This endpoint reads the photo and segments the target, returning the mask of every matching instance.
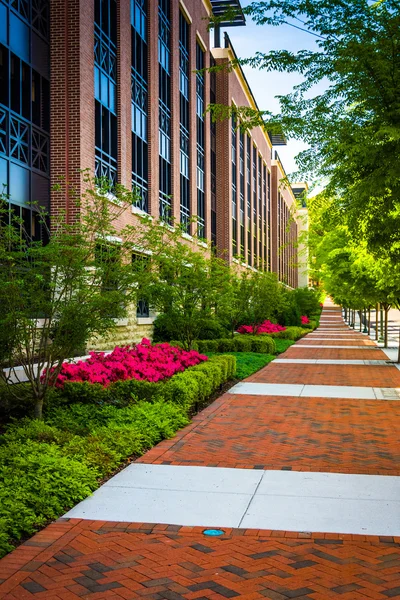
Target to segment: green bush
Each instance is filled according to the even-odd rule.
[[[196,343],[198,343],[198,351],[203,354],[209,352],[217,352],[218,350],[219,340],[200,340]]]
[[[99,384],[82,383],[74,382],[66,383],[59,393],[60,403],[87,403],[99,405],[112,405],[123,407],[141,400],[152,402],[162,399],[181,405],[187,410],[197,402],[205,397],[198,382],[202,377],[197,377],[197,372],[204,373],[212,384],[209,395],[219,388],[222,383],[233,377],[235,369],[234,358],[227,367],[225,357],[214,357],[208,361],[189,368],[182,373],[178,373],[169,379],[157,383],[138,380],[134,379],[116,382],[105,388]]]
[[[234,351],[237,352],[249,352],[253,351],[252,344],[252,337],[245,335],[236,334],[233,339],[234,343]]]
[[[31,534],[50,520],[56,519],[75,504],[89,495],[98,485],[98,479],[113,471],[128,456],[141,454],[164,438],[172,437],[178,429],[186,425],[189,420],[181,407],[176,404],[159,401],[153,404],[142,402],[126,407],[85,405],[79,404],[55,408],[49,411],[43,422],[26,419],[19,423],[10,425],[1,439],[0,452],[0,557],[12,549],[12,542]]]
[[[280,339],[278,338],[273,341],[275,341],[276,351],[275,349],[275,354],[280,354],[284,352],[291,346],[295,343],[293,340],[284,339]]]
[[[228,338],[226,339],[222,339],[218,340],[218,352],[227,352],[234,351],[235,349],[235,342],[234,338]]]
[[[310,319],[310,316],[314,314],[318,314],[321,312],[320,303],[320,299],[321,293],[317,290],[311,289],[307,287],[298,288],[293,291],[294,300],[300,311],[301,315],[307,315]]]
[[[275,333],[269,335],[274,338],[286,339],[295,341],[299,339],[309,332],[309,331],[301,327],[291,326],[293,327],[287,327],[286,330]]]
[[[199,351],[206,354],[232,352],[253,352],[269,354],[274,354],[275,350],[274,340],[269,336],[258,336],[244,335],[237,334],[232,339],[210,340],[198,340]]]
[[[273,338],[269,335],[265,335],[259,336],[248,336],[251,340],[251,350],[254,352],[270,354],[275,354],[275,342]]]

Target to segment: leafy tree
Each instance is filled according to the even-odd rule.
[[[37,217],[46,233],[48,243],[30,238],[21,220],[13,217],[6,199],[0,201],[0,303],[2,308],[0,316],[0,381],[9,387],[9,392],[17,398],[22,392],[22,386],[12,384],[18,377],[14,367],[20,365],[28,381],[35,405],[35,418],[41,418],[43,406],[49,387],[56,378],[64,361],[77,353],[82,353],[88,340],[106,335],[115,325],[115,320],[124,316],[131,297],[127,290],[133,289],[136,277],[131,268],[130,256],[132,243],[130,233],[117,230],[118,218],[132,198],[122,189],[115,189],[115,202],[110,204],[107,187],[98,186],[86,175],[87,192],[81,197],[72,199],[80,217],[72,224],[68,223],[64,211],[51,217],[51,231],[49,227],[49,216],[37,206]]]
[[[279,26],[286,24],[308,31],[315,38],[315,49],[293,52],[286,50],[258,51],[254,57],[239,59],[240,63],[268,71],[275,70],[300,73],[304,79],[290,94],[280,97],[281,111],[277,116],[266,111],[262,112],[246,107],[212,107],[216,117],[225,116],[231,112],[238,113],[241,120],[250,127],[261,125],[272,131],[280,126],[287,136],[305,141],[310,147],[297,158],[302,177],[321,178],[326,184],[329,195],[334,199],[338,211],[346,211],[351,232],[367,241],[369,250],[378,255],[384,250],[398,260],[400,253],[400,179],[398,167],[400,152],[400,7],[398,0],[353,0],[268,0],[261,2],[251,2],[244,10],[260,25]]]

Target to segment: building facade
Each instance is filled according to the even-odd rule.
[[[246,268],[275,271],[282,282],[293,287],[297,285],[296,249],[297,227],[293,193],[281,185],[283,168],[275,158],[270,136],[260,128],[244,133],[234,121],[213,122],[206,107],[212,103],[258,106],[240,68],[210,72],[209,66],[226,64],[234,55],[234,48],[226,35],[223,49],[216,35],[216,47],[212,47],[208,24],[211,15],[220,13],[226,4],[219,0],[0,0],[0,183],[6,185],[13,211],[19,214],[36,238],[42,235],[30,202],[39,202],[54,214],[63,209],[69,222],[77,218],[77,209],[70,196],[70,188],[62,182],[57,191],[50,190],[63,176],[78,193],[83,190],[82,168],[135,191],[135,199],[122,224],[135,223],[138,214],[145,213],[169,223],[182,223],[187,235],[207,241],[230,261],[239,261]],[[150,317],[142,305],[138,315],[148,325]],[[239,15],[237,24],[244,25],[244,19]],[[231,1],[240,8],[238,0]]]

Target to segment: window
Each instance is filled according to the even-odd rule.
[[[205,105],[205,78],[203,70],[205,66],[203,49],[197,41],[196,46],[196,114],[197,136],[197,234],[199,238],[206,238],[205,225],[205,149],[204,145],[205,127],[204,115]]]
[[[211,186],[211,243],[214,248],[216,245],[217,239],[216,235],[217,225],[216,202],[216,174],[217,170],[216,155],[216,123],[210,118],[210,140],[211,144],[210,153],[210,164]],[[210,104],[216,104],[216,72],[210,72]],[[211,59],[210,66],[213,67],[217,64],[212,56]]]
[[[132,265],[133,269],[139,272],[146,270],[149,266],[150,258],[148,255],[137,253],[132,253]],[[137,304],[137,313],[136,311],[137,318],[149,318],[149,305],[147,299],[140,299]]]
[[[170,88],[171,84],[170,77],[170,0],[159,0],[158,5],[158,19],[159,23],[158,44],[159,80],[159,211],[160,219],[171,224],[171,135],[170,131],[171,127],[171,92]]]
[[[131,70],[131,99],[132,121],[132,177],[133,205],[148,213],[148,92],[148,68],[147,35],[147,0],[131,0],[132,65]]]
[[[251,230],[251,170],[251,139],[249,135],[247,135],[246,150],[246,167],[247,189],[247,262],[251,267],[252,263],[252,253]]]
[[[240,130],[239,137],[239,165],[240,187],[240,210],[239,214],[240,222],[240,253],[243,258],[244,255],[245,234],[244,227],[244,220],[245,202],[244,198],[245,190],[245,161],[244,138],[244,133]]]
[[[46,228],[40,225],[39,218],[33,204],[38,203],[48,210],[50,189],[49,181],[50,155],[49,131],[50,127],[50,98],[48,73],[49,55],[48,23],[49,19],[49,0],[3,0],[0,4],[0,38],[3,43],[0,47],[0,189],[6,186],[5,190],[9,196],[13,214],[23,219],[24,227],[28,237],[37,240],[46,238],[47,234]]]
[[[116,0],[95,0],[95,26],[94,59],[95,114],[95,177],[107,181],[112,189],[117,184],[117,114],[116,99],[117,65],[116,42],[117,35]]]
[[[232,195],[232,251],[234,255],[238,255],[237,230],[237,138],[236,121],[233,115],[231,121],[231,151],[232,173],[231,193]]]
[[[101,278],[101,292],[105,294],[110,294],[110,310],[112,310],[113,303],[111,293],[119,291],[119,280],[115,273],[113,266],[119,264],[121,260],[121,250],[119,246],[114,244],[100,242],[96,244],[95,253],[95,263]]]
[[[189,71],[190,27],[181,11],[179,17],[179,81],[180,103],[180,221],[186,233],[190,233],[190,219],[191,215],[190,204],[190,136],[189,130],[190,110],[189,90],[190,86]]]

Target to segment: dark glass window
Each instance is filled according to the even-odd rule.
[[[239,207],[240,233],[240,253],[243,258],[244,255],[245,234],[244,227],[245,199],[244,197],[245,191],[245,150],[244,133],[240,130],[239,137],[239,166],[240,188],[240,203]]]
[[[158,44],[159,80],[159,211],[160,219],[171,224],[171,114],[171,92],[170,69],[170,0],[159,0],[158,5],[158,19],[159,23]]]
[[[267,181],[267,219],[268,241],[268,270],[271,271],[271,255],[272,251],[271,246],[271,177],[270,172],[268,172]]]
[[[44,229],[37,224],[38,219],[35,207],[36,203],[49,209],[49,126],[50,102],[49,79],[42,74],[47,72],[49,57],[48,22],[49,8],[49,0],[3,0],[0,4],[0,39],[4,43],[0,45],[0,118],[1,190],[5,185],[14,213],[23,218],[26,233],[39,240],[44,233]]]
[[[211,186],[211,242],[213,247],[215,247],[217,242],[217,225],[216,202],[216,180],[217,174],[216,151],[216,124],[211,117],[210,122],[210,142],[211,146],[210,151],[210,164]],[[211,71],[210,74],[210,104],[216,104],[216,73]],[[211,56],[210,65],[212,67],[216,66],[215,60]]]
[[[236,121],[234,117],[232,117],[231,122],[231,151],[232,173],[231,191],[232,197],[232,249],[233,255],[238,255],[237,230],[237,136]]]
[[[249,265],[252,265],[252,254],[251,231],[251,171],[251,139],[249,135],[247,136],[246,151],[246,167],[247,189],[247,230],[248,234],[247,249],[247,261]]]
[[[190,27],[181,11],[179,17],[179,81],[180,103],[180,222],[186,232],[190,234],[190,219],[191,215],[190,204],[190,130],[189,126],[190,116],[190,85],[189,80],[190,67],[189,62],[190,40]]]
[[[196,44],[196,114],[197,136],[197,228],[197,236],[201,238],[206,238],[205,223],[205,148],[204,144],[205,128],[204,112],[205,110],[205,76],[203,70],[205,66],[204,56],[204,52],[198,41]]]
[[[117,118],[116,95],[117,73],[117,56],[116,52],[117,30],[116,0],[95,0],[95,24],[94,57],[95,111],[95,177],[109,182],[112,189],[117,182]]]
[[[131,0],[132,48],[131,89],[132,123],[132,188],[134,195],[134,205],[144,211],[148,212],[148,94],[148,63],[147,34],[147,0]]]

